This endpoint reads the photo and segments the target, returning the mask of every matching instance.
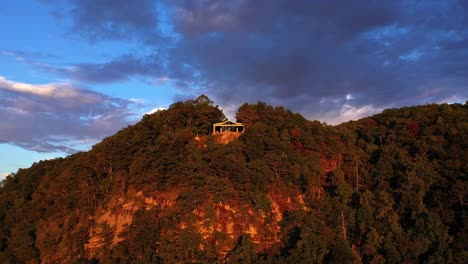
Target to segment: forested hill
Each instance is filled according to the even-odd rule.
[[[72,155],[66,158],[39,162],[8,177],[0,185],[0,263],[322,263],[464,263],[468,258],[468,241],[466,207],[468,153],[468,104],[430,105],[387,110],[380,114],[335,126],[307,120],[299,114],[262,103],[241,105],[236,116],[237,120],[245,124],[245,132],[232,138],[227,144],[218,140],[219,135],[209,135],[211,123],[225,121],[222,111],[205,95],[196,99],[172,104],[169,109],[157,112],[105,139],[89,151]]]

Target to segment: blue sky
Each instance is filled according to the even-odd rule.
[[[432,103],[463,102],[467,101],[468,51],[468,3],[461,0],[433,1],[380,1],[232,0],[157,1],[141,0],[19,0],[3,2],[0,11],[0,136],[0,177],[39,160],[62,156],[88,149],[103,138],[140,119],[143,114],[155,108],[168,106],[175,101],[193,98],[202,93],[208,95],[231,118],[242,103],[263,101],[270,104],[285,106],[310,118],[333,124],[374,114],[386,108]]]

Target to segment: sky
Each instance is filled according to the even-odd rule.
[[[165,108],[177,101],[195,98],[205,93],[232,119],[239,105],[261,101],[273,105],[284,106],[308,118],[334,124],[371,115],[388,108],[435,103],[464,103],[468,97],[468,0],[409,0],[381,1],[359,0],[340,1],[336,0],[228,0],[159,0],[16,0],[1,2],[0,13],[0,178],[40,160],[61,157],[80,151],[85,151],[104,138],[137,121],[146,113],[154,109]]]

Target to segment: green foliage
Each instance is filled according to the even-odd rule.
[[[242,263],[463,263],[467,257],[466,205],[468,153],[468,105],[432,105],[385,110],[382,114],[335,126],[308,120],[281,107],[274,107],[262,103],[241,105],[237,114],[238,121],[245,123],[245,132],[236,140],[225,145],[216,143],[214,137],[209,135],[212,123],[226,120],[223,113],[208,97],[203,95],[196,99],[173,104],[168,109],[144,116],[142,120],[95,145],[91,151],[72,155],[66,158],[40,162],[7,177],[0,186],[0,263],[46,262],[79,263],[184,263],[188,262],[207,263],[219,262]],[[198,229],[181,228],[181,223],[193,223],[202,221],[196,210],[203,209],[205,221],[209,223],[216,217],[215,204],[237,204],[265,214],[264,231],[268,231],[273,221],[271,192],[288,197],[303,197],[304,204],[281,205],[283,211],[278,244],[256,243],[246,234],[234,238],[226,256],[220,255],[221,241],[231,241],[231,237],[222,231],[214,231],[215,240],[204,239]],[[174,190],[178,193],[174,207],[165,211],[162,205],[138,210],[133,215],[132,221],[120,235],[122,241],[114,243],[114,230],[110,225],[94,222],[96,213],[130,192],[141,191],[146,198]],[[85,246],[89,241],[91,227],[101,229],[102,245],[91,258]]]
[[[254,263],[256,262],[258,257],[256,253],[256,245],[251,241],[250,236],[246,235],[242,235],[238,240],[237,244],[235,246],[232,251],[228,253],[227,258],[226,256],[227,263]]]

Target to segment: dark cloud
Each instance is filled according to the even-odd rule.
[[[157,78],[165,74],[160,57],[151,55],[142,57],[138,57],[128,54],[113,58],[107,61],[101,63],[97,62],[89,63],[72,63],[65,66],[54,66],[53,64],[40,62],[46,59],[55,58],[54,55],[44,54],[35,52],[13,51],[0,52],[1,55],[11,57],[35,68],[47,72],[54,73],[66,78],[76,81],[91,83],[110,83],[118,81],[123,81],[135,76],[141,76]]]
[[[441,101],[455,95],[462,99],[466,98],[467,64],[466,30],[463,26],[466,10],[456,1],[435,2],[385,1],[182,1],[176,7],[176,28],[186,35],[171,57],[197,67],[208,90],[225,104],[237,102],[262,100],[287,106],[314,118],[322,118],[331,114],[341,115],[345,111],[364,109],[379,109],[385,107]],[[353,99],[346,100],[348,93]],[[360,111],[365,114],[373,111]],[[422,99],[421,94],[428,94]]]
[[[155,53],[145,58],[124,57],[102,64],[79,64],[61,72],[71,77],[91,82],[101,82],[124,79],[130,75],[152,76],[149,65],[157,72],[163,72],[185,95],[201,91],[213,97],[221,105],[231,109],[231,105],[261,100],[273,104],[284,105],[309,117],[336,122],[341,117],[354,118],[375,112],[383,108],[446,101],[450,98],[466,99],[468,95],[466,87],[468,72],[468,21],[466,1],[379,1],[373,0],[357,1],[259,0],[255,1],[239,0],[213,0],[185,1],[161,1],[157,6],[151,1],[124,2],[121,6],[113,1],[72,1],[74,7],[69,10],[74,31],[95,39],[118,37],[127,33],[136,36]],[[164,36],[158,28],[162,13],[169,17],[166,21],[179,36],[176,43],[161,50],[161,43],[149,42],[143,31]],[[161,63],[156,63],[153,57],[164,58]]]
[[[135,1],[121,0],[72,0],[73,6],[70,13],[75,21],[73,30],[81,33],[92,39],[113,38],[125,38],[129,36],[129,33],[140,32],[151,32],[157,30],[157,23],[156,8],[151,0],[139,0]]]
[[[146,76],[159,77],[162,73],[162,67],[157,57],[153,57],[137,58],[130,55],[124,55],[103,63],[87,63],[73,64],[65,68],[57,68],[47,67],[47,70],[58,73],[74,80],[76,80],[93,83],[105,83],[125,80],[133,76],[141,75]]]
[[[129,107],[133,102],[108,96],[62,83],[37,85],[17,82],[6,79],[0,76],[0,120],[0,143],[8,143],[39,152],[53,152],[57,151],[71,153],[76,151],[75,146],[89,145],[127,125],[132,114]]]
[[[86,38],[91,41],[95,41],[112,39],[129,40],[135,38],[150,42],[162,41],[164,39],[158,26],[159,19],[155,1],[149,0],[136,0],[132,1],[122,0],[40,0],[43,2],[52,6],[51,14],[59,20],[63,22],[71,22],[71,33],[76,33]]]
[[[209,32],[243,32],[273,34],[280,32],[295,32],[299,31],[303,34],[312,34],[319,33],[334,38],[343,39],[355,33],[374,27],[392,23],[397,15],[398,5],[391,1],[384,2],[378,1],[341,1],[337,0],[327,1],[310,1],[304,0],[292,1],[284,0],[270,1],[266,0],[252,1],[231,1],[205,0],[203,1],[179,1],[175,7],[175,20],[177,28],[182,32],[186,34]]]

